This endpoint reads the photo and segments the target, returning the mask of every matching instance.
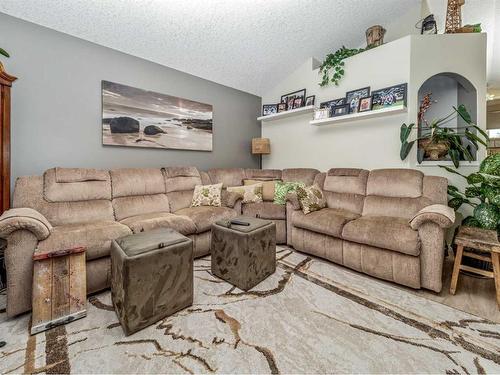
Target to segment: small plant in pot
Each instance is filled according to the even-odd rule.
[[[420,121],[421,136],[413,140],[409,141],[412,131],[415,127],[414,123],[408,125],[404,124],[401,126],[400,133],[401,146],[400,155],[401,160],[405,160],[409,154],[416,141],[421,148],[417,154],[418,163],[422,163],[425,153],[432,160],[442,160],[443,157],[448,156],[452,161],[455,167],[458,168],[461,160],[473,161],[475,152],[481,143],[486,147],[489,139],[487,134],[480,128],[472,122],[471,117],[464,104],[457,107],[453,107],[453,112],[441,119],[434,120],[429,124],[425,121]],[[445,125],[459,116],[467,124],[464,126],[459,126],[455,128],[446,127]]]
[[[464,204],[470,205],[473,209],[473,215],[465,218],[462,225],[472,226],[492,230],[496,230],[500,235],[500,154],[495,154],[484,159],[480,166],[479,171],[466,176],[449,167],[443,166],[448,172],[462,176],[467,181],[468,185],[463,193],[453,185],[448,185],[448,193],[451,198],[447,204],[456,211]]]

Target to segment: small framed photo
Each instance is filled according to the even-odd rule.
[[[277,111],[278,113],[283,112],[287,110],[287,104],[285,103],[278,103]]]
[[[363,98],[370,96],[370,87],[366,87],[364,88],[363,88],[347,92],[346,95],[346,102],[349,106],[349,113],[354,113],[358,112],[360,99]]]
[[[288,96],[287,99],[287,110],[289,110],[293,109],[294,104],[295,96],[291,95],[293,96]]]
[[[320,108],[331,108],[335,106],[338,106],[346,104],[345,100],[346,100],[345,96],[344,98],[341,98],[328,101],[320,103]]]
[[[301,97],[297,97],[294,99],[293,108],[294,109],[299,108],[303,106],[303,98]]]
[[[305,106],[310,106],[315,104],[315,95],[310,96],[306,97],[305,102]]]
[[[372,102],[372,97],[370,96],[371,97],[362,98],[360,99],[359,106],[359,112],[364,112],[369,111],[371,110]]]
[[[285,102],[289,103],[290,99],[290,97],[296,98],[301,96],[304,101],[306,97],[306,89],[302,89],[291,93],[284,95],[281,96],[281,102]],[[288,107],[288,109],[292,109],[292,107]]]
[[[374,91],[372,95],[372,110],[396,106],[406,106],[407,96],[407,83],[401,84]]]
[[[278,113],[278,104],[264,104],[263,107],[262,115],[265,116],[266,116]]]
[[[318,120],[327,118],[330,116],[330,112],[329,108],[322,108],[320,109],[316,109],[314,113],[314,120]]]
[[[350,104],[346,104],[344,105],[343,105],[332,107],[331,112],[331,117],[336,117],[345,115],[349,113],[350,106],[348,105]]]

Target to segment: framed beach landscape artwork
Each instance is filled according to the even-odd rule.
[[[213,109],[212,105],[177,97],[145,90],[107,81],[102,81],[102,141],[103,145],[149,148],[212,151],[213,137]]]

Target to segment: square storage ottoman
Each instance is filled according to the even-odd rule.
[[[211,252],[211,269],[213,274],[245,291],[250,289],[275,272],[276,266],[276,226],[272,221],[240,216],[235,219],[248,222],[249,226],[229,224],[229,221],[220,221],[212,225]]]
[[[112,275],[111,287],[113,304],[119,320],[125,333],[129,335],[158,321],[192,304],[193,300],[193,247],[192,240],[171,229],[162,228],[151,231],[130,235],[113,241],[111,249]]]

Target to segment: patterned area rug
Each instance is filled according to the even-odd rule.
[[[124,336],[111,305],[109,290],[89,298],[88,317],[34,336],[28,334],[30,315],[26,314],[16,319],[6,319],[5,312],[0,313],[0,337],[8,341],[8,345],[0,350],[0,372],[55,373],[337,373],[500,373],[500,325],[431,301],[332,264],[285,248],[278,248],[278,265],[276,273],[249,292],[243,292],[212,276],[210,272],[210,258],[195,260],[195,297],[193,306],[129,337]]]

